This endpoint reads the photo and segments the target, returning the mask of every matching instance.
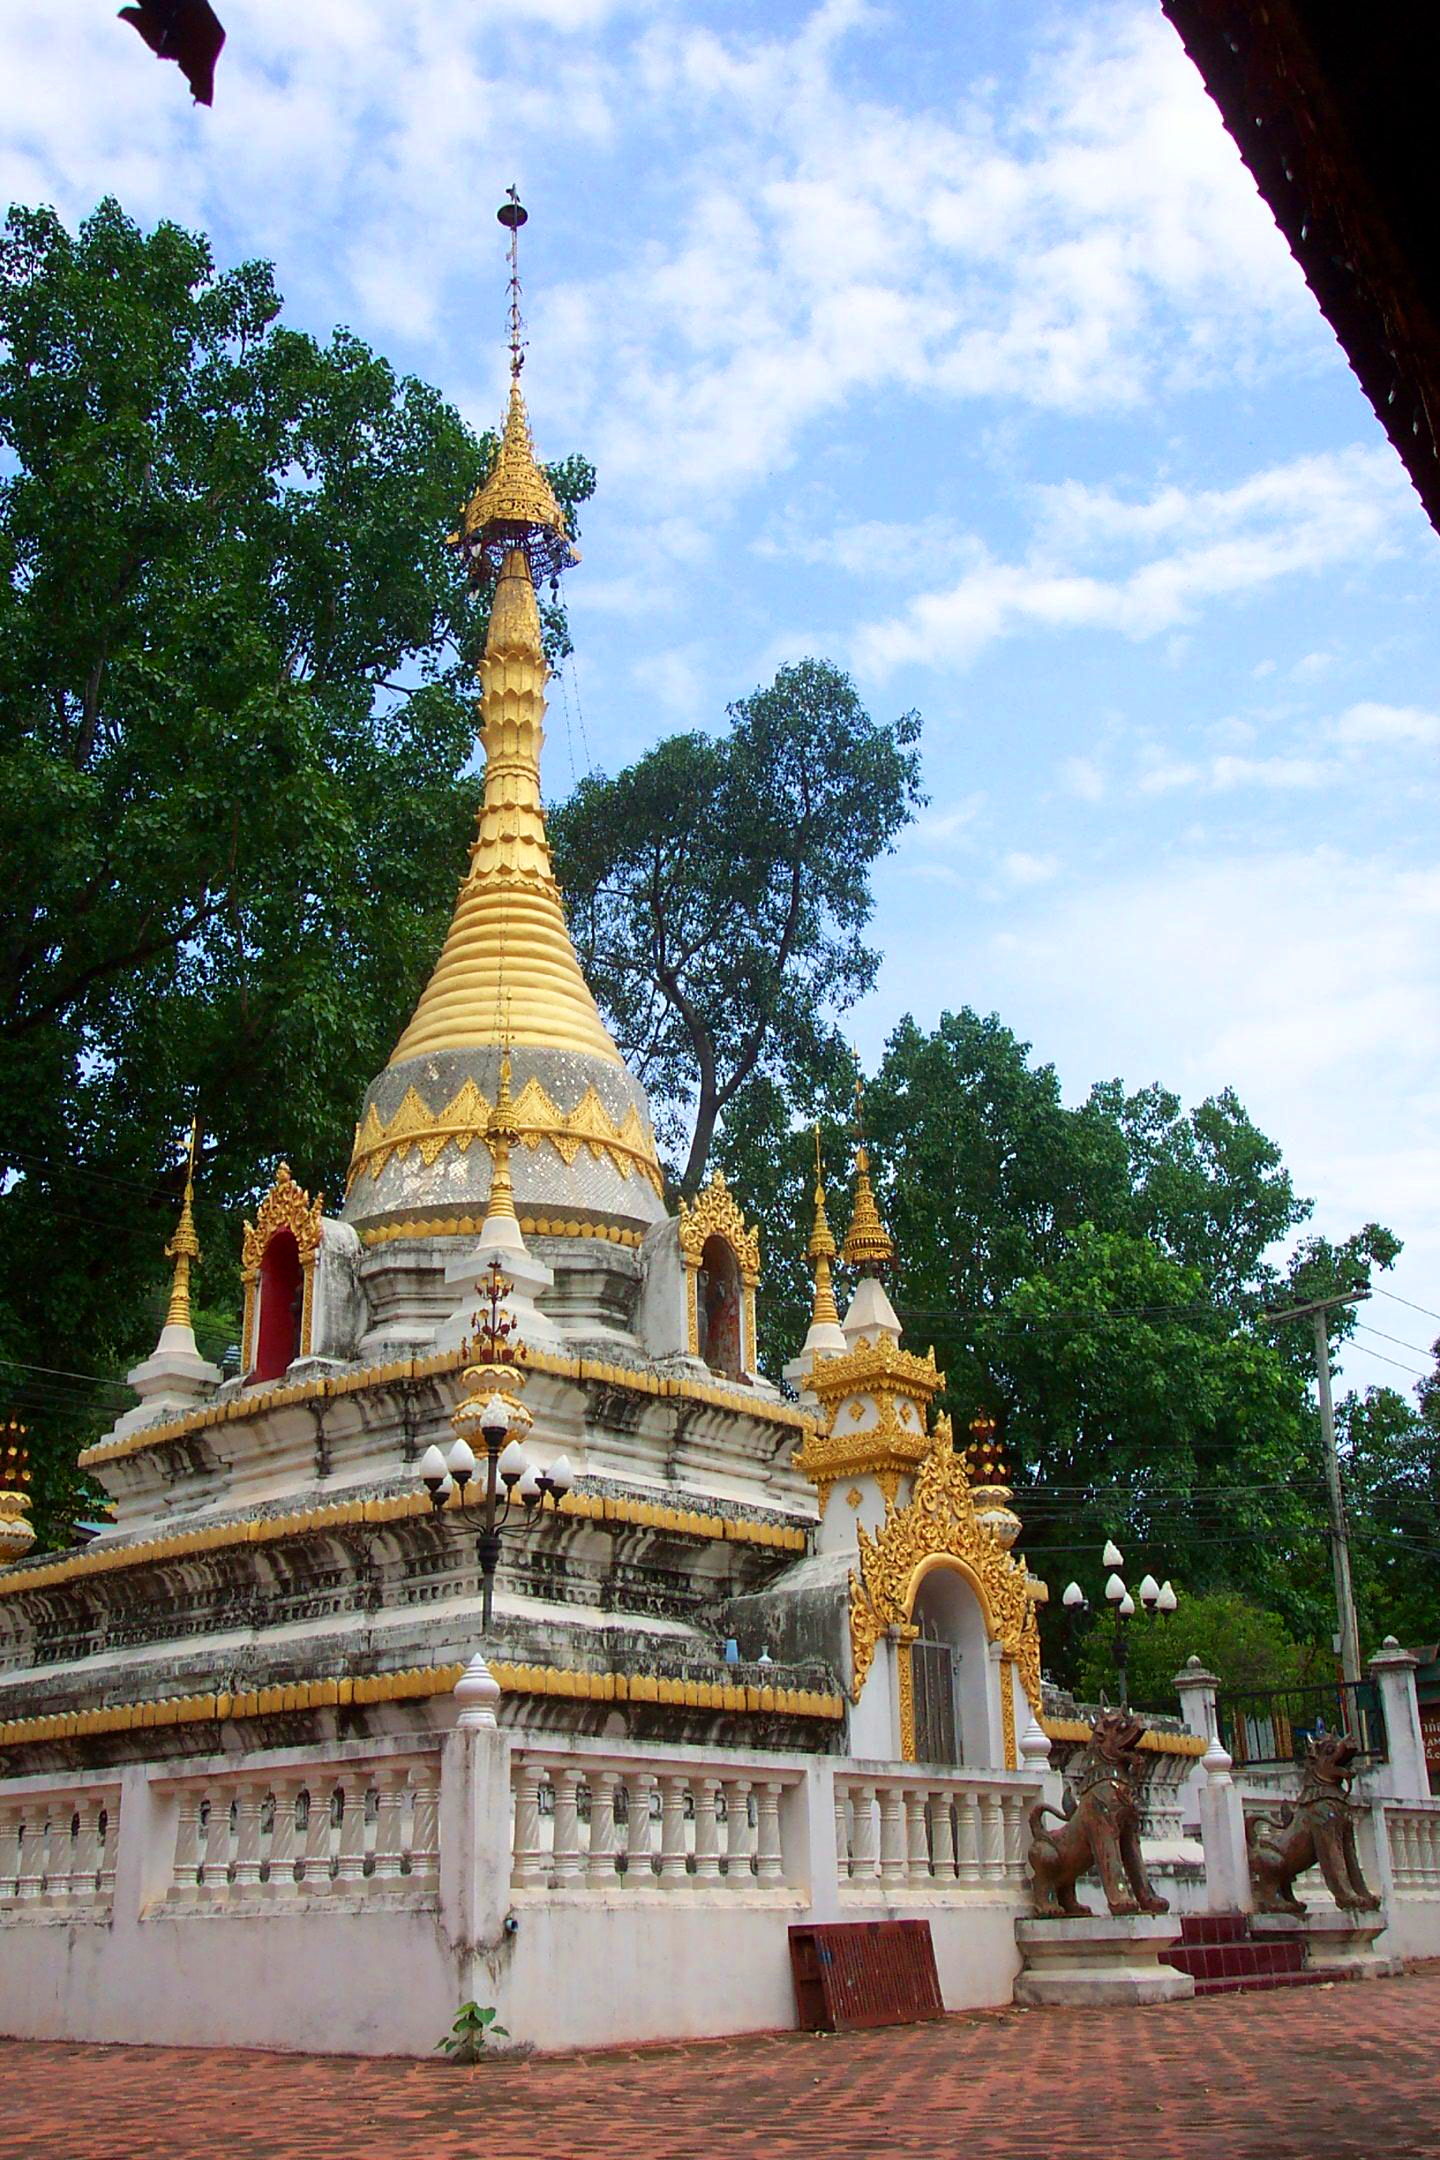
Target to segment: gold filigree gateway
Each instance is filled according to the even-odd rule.
[[[928,1451],[915,1474],[910,1498],[902,1508],[888,1499],[884,1523],[874,1536],[857,1524],[861,1573],[851,1576],[850,1622],[853,1670],[852,1695],[858,1701],[872,1665],[878,1640],[889,1629],[909,1626],[915,1595],[927,1562],[948,1558],[960,1563],[978,1593],[989,1638],[1000,1643],[1005,1657],[1013,1660],[1033,1710],[1040,1714],[1040,1644],[1027,1568],[978,1517],[962,1461],[955,1455],[949,1418],[938,1418]]]

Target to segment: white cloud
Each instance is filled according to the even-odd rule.
[[[976,544],[972,564],[950,588],[919,594],[898,614],[860,626],[854,638],[854,661],[877,677],[906,662],[962,667],[994,640],[1028,629],[1096,629],[1143,640],[1193,620],[1211,601],[1247,597],[1280,579],[1383,555],[1391,550],[1390,521],[1407,492],[1403,474],[1387,449],[1354,448],[1300,458],[1265,470],[1229,488],[1192,490],[1168,485],[1147,498],[1126,499],[1113,489],[1070,483],[1034,491],[1038,514],[1032,543],[1024,559],[1003,562]]]
[[[1003,881],[1011,887],[1027,888],[1049,883],[1057,876],[1060,867],[1058,858],[1050,854],[1043,855],[1021,850],[1011,850],[1000,857],[999,868]]]
[[[946,809],[940,810],[931,809],[921,813],[911,829],[915,841],[921,843],[939,843],[951,840],[972,829],[978,820],[986,804],[984,792],[974,792]]]
[[[1354,749],[1373,745],[1433,747],[1440,744],[1440,715],[1412,707],[1399,707],[1373,702],[1361,702],[1352,706],[1333,722],[1329,731],[1335,741]]]
[[[1095,758],[1081,756],[1073,756],[1063,761],[1060,772],[1061,783],[1070,794],[1087,803],[1097,804],[1104,800],[1107,790],[1107,780],[1103,768]]]
[[[1309,790],[1329,785],[1340,776],[1339,762],[1300,756],[1246,757],[1222,753],[1200,761],[1177,760],[1162,756],[1141,766],[1134,785],[1142,795],[1158,795],[1192,787],[1219,793],[1235,789]]]

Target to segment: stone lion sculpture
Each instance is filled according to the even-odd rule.
[[[1072,1768],[1064,1812],[1040,1803],[1029,1811],[1031,1842],[1028,1857],[1036,1915],[1050,1917],[1093,1916],[1075,1897],[1075,1882],[1092,1867],[1098,1873],[1110,1912],[1117,1915],[1167,1912],[1169,1902],[1155,1892],[1147,1877],[1141,1850],[1137,1790],[1142,1780],[1138,1749],[1146,1727],[1127,1710],[1104,1710],[1093,1722],[1089,1741]],[[1047,1831],[1043,1818],[1053,1815],[1063,1827]]]
[[[1317,1864],[1336,1905],[1344,1911],[1378,1911],[1381,1902],[1367,1887],[1358,1861],[1355,1825],[1361,1809],[1347,1795],[1360,1749],[1344,1734],[1330,1733],[1315,1737],[1307,1749],[1299,1797],[1276,1815],[1260,1814],[1247,1818],[1246,1831],[1251,1881],[1258,1912],[1303,1915],[1307,1907],[1293,1894],[1295,1878]]]

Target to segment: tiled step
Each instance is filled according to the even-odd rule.
[[[1270,1934],[1259,1940],[1250,1936],[1248,1915],[1188,1915],[1181,1922],[1181,1942],[1167,1955],[1167,1962],[1193,1976],[1197,1994],[1232,1992],[1308,1984],[1320,1977],[1305,1970],[1304,1938],[1299,1934]]]

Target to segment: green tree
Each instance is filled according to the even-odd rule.
[[[558,868],[583,966],[630,1064],[648,1088],[670,1146],[690,1130],[680,1189],[693,1193],[703,1176],[718,1121],[752,1080],[768,1078],[801,1095],[835,1056],[835,1018],[873,983],[879,956],[862,938],[873,908],[869,874],[920,803],[918,719],[912,712],[887,725],[870,719],[847,676],[825,661],[809,660],[781,668],[772,685],[732,705],[724,737],[693,734],[668,740],[614,778],[588,778],[551,821]]]
[[[1363,1647],[1373,1649],[1390,1633],[1406,1645],[1435,1642],[1440,1632],[1440,1379],[1440,1363],[1410,1398],[1387,1386],[1349,1394],[1336,1409],[1352,1539],[1352,1568]],[[1439,1341],[1430,1354],[1440,1361]]]
[[[280,1154],[334,1193],[363,1083],[387,1056],[441,938],[475,798],[472,662],[484,626],[444,535],[493,452],[432,389],[393,370],[345,330],[323,343],[285,326],[268,264],[217,271],[205,239],[165,223],[145,235],[108,200],[72,236],[51,210],[11,210],[0,245],[0,845],[8,886],[0,937],[0,1374],[36,1433],[39,1456],[63,1462],[108,1397],[69,1376],[119,1370],[142,1349],[163,1245],[178,1201],[181,1133],[196,1110],[205,1136],[200,1183],[207,1298],[227,1309],[235,1210]],[[594,479],[575,457],[549,471],[571,513]],[[546,619],[552,652],[564,646],[564,621],[553,608]]]

